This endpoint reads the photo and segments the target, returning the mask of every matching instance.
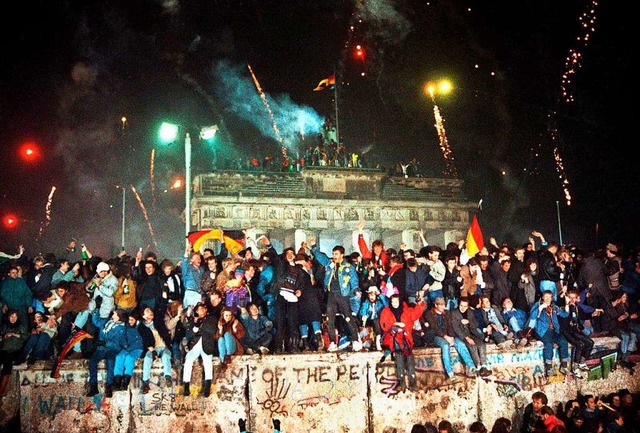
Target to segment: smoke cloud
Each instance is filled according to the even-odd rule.
[[[246,68],[239,66],[235,66],[226,61],[217,64],[215,71],[217,78],[217,84],[216,93],[219,99],[227,103],[227,110],[253,125],[262,135],[278,142],[282,138],[283,144],[290,149],[298,143],[302,134],[316,134],[320,132],[324,120],[313,108],[297,104],[291,100],[290,96],[285,94],[273,97],[268,94],[265,95],[274,118],[272,119],[252,80],[246,73]],[[280,137],[275,133],[274,122],[279,131]]]

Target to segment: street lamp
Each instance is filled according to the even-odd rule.
[[[191,160],[192,150],[190,133],[186,131],[184,144],[185,152],[185,240],[190,232],[190,228],[191,209],[190,205],[191,197]],[[179,135],[180,127],[179,125],[163,122],[160,128],[159,135],[161,140],[168,143],[176,141]],[[216,125],[199,128],[199,138],[206,140],[212,140],[219,129]]]

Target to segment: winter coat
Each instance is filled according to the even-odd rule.
[[[0,351],[11,353],[21,351],[29,335],[27,325],[21,323],[20,319],[14,324],[8,322],[8,317],[5,317],[6,322],[0,326]],[[7,334],[17,334],[15,335],[7,336]]]
[[[324,287],[327,292],[334,274],[335,267],[338,266],[338,277],[341,295],[349,298],[353,296],[358,289],[358,278],[355,266],[344,259],[341,264],[337,265],[325,254],[321,252],[318,246],[314,246],[312,249],[312,253],[321,266],[325,267]]]
[[[380,320],[380,325],[383,332],[382,343],[383,346],[395,352],[402,351],[406,343],[406,349],[410,350],[414,347],[413,334],[412,330],[414,324],[422,315],[426,306],[425,300],[418,302],[414,307],[409,307],[407,303],[402,302],[402,313],[399,321],[406,325],[402,328],[394,325],[397,321],[392,311],[390,305],[381,310]]]
[[[265,335],[269,333],[273,327],[273,322],[269,320],[266,316],[260,314],[254,319],[247,311],[243,309],[241,315],[241,321],[245,329],[246,336],[252,340],[257,340],[261,338]]]
[[[147,351],[149,347],[155,348],[156,344],[154,336],[151,328],[146,324],[144,320],[141,320],[138,326],[138,330],[142,338],[144,351],[143,354]],[[153,326],[159,334],[163,341],[167,349],[171,349],[171,338],[168,330],[164,322],[163,318],[154,317]]]
[[[7,277],[2,283],[0,287],[0,304],[9,307],[7,308],[25,312],[32,306],[33,299],[33,295],[23,278],[19,277],[15,278]]]

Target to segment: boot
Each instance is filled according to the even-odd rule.
[[[545,363],[545,373],[547,377],[554,376],[556,375],[556,371],[552,363]]]
[[[410,375],[409,378],[409,390],[413,392],[415,392],[419,391],[419,389],[417,385],[417,379],[415,375]]]
[[[395,359],[396,375],[399,392],[406,392],[405,375],[405,357],[401,354],[397,353]]]
[[[113,396],[113,389],[112,385],[107,384],[105,387],[105,397],[108,398],[112,398]]]
[[[409,389],[414,392],[418,390],[417,383],[417,377],[415,367],[415,359],[412,355],[405,358],[406,370],[408,374],[409,385]]]
[[[303,352],[309,351],[310,349],[309,344],[308,337],[303,337],[300,339],[301,343],[301,348]]]
[[[299,351],[300,336],[295,335],[290,338],[290,352],[293,353],[298,353]]]
[[[116,375],[114,376],[113,385],[113,389],[116,391],[120,391],[122,390],[122,386],[123,376],[121,375]]]
[[[129,375],[124,375],[123,378],[121,388],[121,390],[125,390],[125,392],[128,388],[131,380],[131,376]]]
[[[324,343],[323,338],[321,333],[316,333],[314,339],[315,337],[315,342],[317,346],[317,351],[322,351],[324,348]]]
[[[189,396],[190,394],[190,383],[188,382],[183,382],[183,395],[185,396]]]
[[[211,389],[211,380],[206,380],[204,381],[203,390],[203,396],[206,397],[204,398],[209,397]]]
[[[275,343],[275,348],[274,353],[277,354],[282,354],[284,351],[284,343],[283,338],[279,337],[276,334]]]
[[[11,374],[6,374],[8,375],[2,375],[0,379],[0,397],[2,397],[5,395],[9,380],[11,376]]]
[[[97,383],[90,383],[90,387],[88,393],[87,392],[87,397],[92,397],[98,394],[99,392]]]

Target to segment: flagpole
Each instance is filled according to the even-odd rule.
[[[336,135],[336,139],[338,147],[340,146],[339,130],[338,109],[338,96],[337,87],[338,78],[336,75],[335,67],[334,70],[334,81],[335,79],[334,88],[334,93],[335,111]]]
[[[556,201],[557,215],[558,225],[559,239],[560,245],[563,245],[562,232],[560,214],[559,201]]]

